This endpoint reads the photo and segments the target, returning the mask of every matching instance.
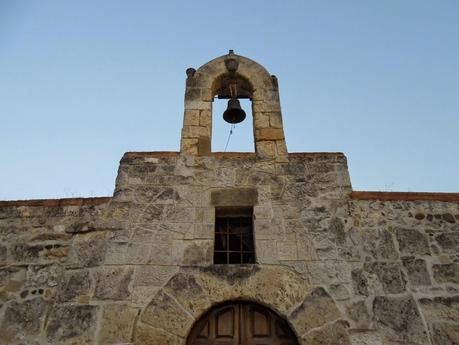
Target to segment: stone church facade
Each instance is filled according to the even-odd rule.
[[[195,69],[187,69],[185,109],[180,152],[127,152],[121,160],[113,197],[0,202],[0,344],[31,345],[59,344],[66,345],[193,345],[222,344],[323,345],[329,344],[376,345],[459,345],[459,193],[433,193],[356,192],[352,190],[345,156],[341,153],[287,153],[283,129],[277,79],[256,62],[231,52]],[[233,81],[252,102],[255,153],[211,152],[212,99],[225,93]]]

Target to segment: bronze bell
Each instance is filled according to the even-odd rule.
[[[241,107],[239,100],[236,98],[232,98],[228,101],[228,105],[227,108],[223,114],[223,117],[226,122],[233,124],[239,123],[243,121],[246,117],[246,113],[245,112]]]

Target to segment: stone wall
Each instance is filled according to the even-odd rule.
[[[213,305],[230,300],[250,300],[271,308],[288,321],[301,344],[458,344],[459,340],[459,201],[362,200],[352,192],[345,157],[340,153],[317,154],[289,154],[287,163],[272,159],[261,159],[254,154],[214,154],[204,157],[167,153],[128,153],[122,158],[113,198],[52,201],[0,202],[0,343],[21,345],[70,344],[74,345],[137,344],[184,344],[194,322]],[[256,190],[256,196],[249,202],[254,204],[254,229],[257,263],[252,265],[212,265],[215,212],[215,192]]]

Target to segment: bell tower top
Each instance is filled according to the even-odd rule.
[[[181,136],[181,153],[193,155],[209,155],[211,151],[212,113],[212,102],[215,97],[226,99],[230,99],[229,109],[225,112],[227,122],[242,121],[246,114],[241,114],[236,105],[235,116],[232,110],[229,115],[227,113],[231,106],[235,106],[237,99],[247,98],[252,101],[253,126],[255,150],[257,156],[261,158],[271,158],[284,161],[287,157],[287,152],[283,128],[277,78],[269,73],[265,68],[256,62],[245,57],[235,54],[231,49],[228,54],[217,58],[208,62],[197,69],[187,68],[186,73],[185,108],[183,126]]]

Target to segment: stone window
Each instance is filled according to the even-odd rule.
[[[246,264],[255,262],[255,255],[253,233],[253,207],[247,207],[241,208],[234,207],[216,208],[215,231],[214,256],[214,264]]]

